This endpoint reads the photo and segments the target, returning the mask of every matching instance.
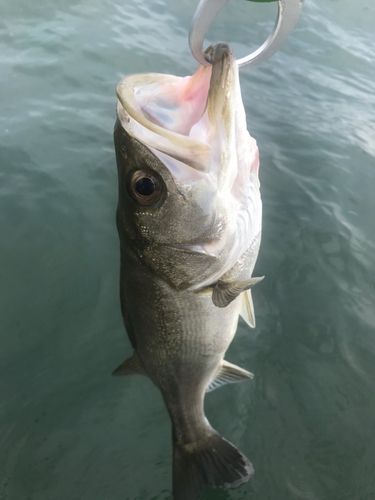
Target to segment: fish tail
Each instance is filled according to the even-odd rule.
[[[173,437],[173,496],[174,500],[198,500],[205,486],[228,488],[235,488],[248,481],[254,472],[253,466],[247,458],[232,444],[221,436],[211,428],[211,434],[200,442],[186,445],[179,445]]]

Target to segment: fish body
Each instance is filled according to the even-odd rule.
[[[251,287],[261,279],[251,277],[259,249],[261,229],[261,205],[258,176],[258,149],[247,131],[238,78],[238,68],[231,50],[226,44],[218,44],[211,49],[212,68],[200,66],[194,76],[185,78],[153,74],[127,76],[118,86],[117,121],[114,134],[119,181],[119,197],[117,220],[121,251],[120,296],[123,319],[135,353],[113,373],[120,376],[135,373],[147,375],[160,390],[172,421],[173,449],[173,494],[175,500],[197,500],[205,485],[230,488],[239,486],[253,474],[253,467],[245,456],[211,427],[204,414],[204,393],[224,384],[251,378],[252,374],[224,360],[224,355],[234,336],[240,314],[254,327]]]

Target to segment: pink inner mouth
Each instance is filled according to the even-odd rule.
[[[165,129],[185,136],[189,136],[191,129],[201,118],[205,110],[210,85],[211,67],[206,67],[200,66],[195,74],[184,78],[174,77],[173,81],[157,85],[150,85],[148,89],[142,86],[135,89],[135,98],[140,109],[146,118],[151,122]]]

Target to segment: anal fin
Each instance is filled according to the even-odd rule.
[[[217,375],[207,388],[205,392],[209,392],[226,384],[240,382],[248,379],[252,379],[254,376],[252,373],[224,360],[222,365]]]
[[[134,351],[133,355],[127,359],[117,368],[112,372],[112,375],[117,376],[123,376],[135,374],[142,375],[147,375],[144,369],[140,359],[136,351]]]
[[[226,307],[234,300],[243,292],[250,289],[258,283],[264,279],[264,276],[259,278],[250,278],[250,279],[241,281],[225,282],[218,281],[213,290],[212,296],[212,300],[215,306],[220,307]]]

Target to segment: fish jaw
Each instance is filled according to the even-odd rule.
[[[226,254],[220,272],[212,273],[210,280],[204,280],[193,287],[197,289],[215,282],[235,265],[238,260],[252,244],[253,239],[261,232],[262,205],[260,196],[258,172],[259,168],[259,154],[256,142],[247,131],[246,116],[242,100],[237,63],[229,46],[225,44],[218,44],[211,49],[212,71],[210,86],[205,112],[200,121],[191,129],[191,137],[196,138],[202,129],[206,131],[206,136],[212,151],[210,174],[217,176],[217,211],[227,214],[228,226],[225,241]],[[249,264],[254,267],[255,261]]]
[[[137,74],[126,77],[118,84],[116,91],[118,98],[117,115],[124,128],[130,135],[158,151],[166,154],[172,158],[185,164],[185,168],[189,167],[205,173],[209,168],[210,146],[200,141],[192,140],[189,136],[190,129],[203,113],[209,85],[211,69],[200,66],[194,76],[184,78],[171,75],[149,74]]]
[[[242,102],[237,64],[230,48],[225,44],[218,44],[210,49],[212,68],[199,67],[194,76],[182,78],[169,75],[132,75],[124,79],[116,88],[119,99],[117,110],[119,122],[130,138],[143,143],[168,171],[174,184],[172,192],[168,189],[167,201],[174,201],[167,207],[173,209],[173,216],[168,216],[166,207],[161,207],[153,212],[153,217],[141,210],[137,211],[136,216],[147,230],[147,238],[143,229],[143,246],[154,259],[168,259],[174,275],[184,275],[183,285],[166,277],[172,285],[197,290],[214,283],[235,265],[237,261],[250,245],[256,235],[260,233],[262,208],[258,180],[259,155],[256,142],[247,132],[245,111]],[[207,264],[208,270],[198,277],[196,273],[187,267],[192,264],[174,261],[182,251],[212,258]],[[155,245],[165,245],[156,250]]]

